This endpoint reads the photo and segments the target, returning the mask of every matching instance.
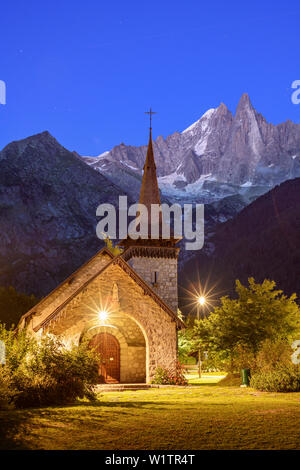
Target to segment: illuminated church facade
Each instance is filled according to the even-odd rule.
[[[59,336],[66,344],[77,343],[86,340],[100,353],[99,383],[149,383],[158,366],[174,370],[177,360],[177,331],[185,326],[177,315],[178,303],[177,267],[179,249],[175,244],[179,241],[171,237],[167,239],[126,239],[120,242],[125,251],[115,257],[106,247],[101,250],[21,318],[18,328],[27,328],[32,334],[39,336],[49,333]],[[147,207],[150,214],[151,204],[160,204],[160,198],[152,143],[151,127],[139,201]]]

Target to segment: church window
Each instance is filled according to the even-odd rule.
[[[159,281],[159,273],[158,271],[154,271],[152,274],[152,282],[153,286],[157,286]]]

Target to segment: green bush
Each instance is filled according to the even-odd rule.
[[[11,407],[18,393],[16,389],[14,387],[9,368],[0,365],[0,410],[7,409]]]
[[[16,371],[25,360],[26,357],[33,352],[34,348],[36,348],[36,341],[31,337],[27,334],[25,330],[19,331],[15,331],[11,328],[12,329],[6,329],[5,325],[0,323],[0,340],[4,341],[6,353],[6,364],[9,369],[12,372]]]
[[[88,347],[87,343],[83,343],[78,346],[74,345],[67,349],[57,337],[45,336],[38,342],[23,331],[19,333],[8,331],[0,325],[0,339],[6,343],[6,366],[1,368],[0,383],[0,395],[2,399],[2,407],[12,404],[18,407],[27,407],[57,405],[71,403],[77,398],[95,399],[93,388],[98,382],[98,357]]]
[[[262,391],[275,392],[296,392],[300,391],[300,370],[299,366],[291,364],[288,366],[283,366],[281,365],[276,368],[272,370],[260,371],[253,374],[250,380],[250,386],[254,388]]]
[[[266,340],[262,345],[256,357],[255,366],[252,370],[252,375],[250,381],[250,386],[261,391],[278,392],[295,392],[300,391],[300,367],[293,364],[291,361],[292,347],[285,341],[278,341],[274,342],[270,340]]]
[[[168,384],[168,377],[169,373],[168,370],[165,369],[160,366],[158,366],[155,371],[155,374],[152,380],[152,383],[155,384]]]
[[[284,367],[289,367],[291,364],[291,356],[293,351],[290,345],[285,341],[280,341],[274,342],[270,340],[266,340],[262,345],[257,355],[254,367],[255,371],[263,372],[267,372],[272,371],[276,369],[281,366]]]
[[[183,366],[178,362],[175,370],[171,370],[161,367],[160,366],[156,369],[154,378],[152,379],[152,383],[154,384],[171,385],[187,385],[187,381],[184,375],[184,373]]]
[[[98,363],[94,354],[88,348],[87,344],[83,344],[66,349],[62,343],[55,337],[45,336],[32,354],[29,355],[26,360],[14,375],[14,381],[17,389],[21,392],[16,398],[15,402],[17,407],[44,406],[56,404],[66,404],[72,402],[77,398],[85,398],[94,399],[95,397],[93,390],[94,385],[98,383]]]

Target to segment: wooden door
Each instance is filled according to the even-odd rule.
[[[100,356],[99,371],[99,383],[120,383],[120,346],[118,341],[112,334],[108,333],[99,333],[92,338],[89,344],[91,348],[95,349]]]

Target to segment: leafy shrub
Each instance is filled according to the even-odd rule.
[[[9,368],[0,365],[0,410],[7,409],[11,407],[13,402],[16,397],[18,393],[16,389],[14,388]]]
[[[262,345],[257,355],[254,371],[250,380],[251,387],[259,390],[273,392],[293,392],[300,391],[300,367],[293,364],[291,360],[292,349],[286,341],[281,341],[273,342],[270,340],[266,340]]]
[[[163,368],[160,366],[159,365],[156,369],[154,377],[152,380],[152,383],[155,384],[168,384],[168,378],[170,374],[170,373],[167,369]]]
[[[262,344],[256,356],[251,350],[242,345],[239,345],[234,348],[231,354],[230,359],[223,362],[223,369],[232,375],[240,375],[241,369],[250,369],[252,373],[260,371],[265,371],[274,370],[277,366],[284,365],[289,366],[291,363],[291,359],[292,349],[287,341],[278,341],[274,342],[267,338]]]
[[[72,402],[77,398],[81,398],[86,397],[93,400],[95,397],[93,390],[94,385],[98,382],[98,364],[95,355],[88,349],[87,344],[83,344],[66,349],[62,343],[55,337],[44,336],[33,354],[28,356],[26,360],[14,375],[14,380],[16,387],[21,393],[16,397],[15,402],[17,407],[41,406],[45,406],[53,404],[64,404]]]
[[[262,345],[257,355],[254,370],[261,372],[266,372],[274,370],[280,366],[285,367],[289,367],[291,364],[291,356],[293,351],[290,345],[285,341],[281,341],[273,342],[270,340],[266,340]]]
[[[264,391],[273,392],[295,392],[300,391],[300,370],[299,366],[291,364],[288,366],[283,366],[281,365],[274,369],[270,370],[261,371],[254,373],[250,380],[250,386],[256,389]]]
[[[0,323],[0,340],[4,341],[6,353],[6,364],[9,369],[13,372],[17,370],[19,366],[23,363],[26,357],[33,352],[34,348],[36,348],[36,341],[31,337],[27,334],[25,330],[19,331],[15,331],[12,329],[6,329],[5,325]]]
[[[67,349],[57,337],[44,336],[39,343],[33,338],[28,336],[25,331],[17,333],[0,325],[0,339],[5,342],[6,350],[6,366],[1,368],[0,381],[0,406],[5,407],[11,404],[21,407],[29,407],[66,404],[72,402],[77,398],[95,399],[93,388],[98,382],[98,359],[93,351],[89,349],[87,343],[83,343],[78,346],[74,345]]]
[[[158,366],[155,372],[155,375],[152,381],[153,384],[174,385],[187,385],[187,381],[184,375],[184,371],[183,366],[179,363],[181,362],[177,362],[176,369],[174,370],[169,370],[165,368]]]

